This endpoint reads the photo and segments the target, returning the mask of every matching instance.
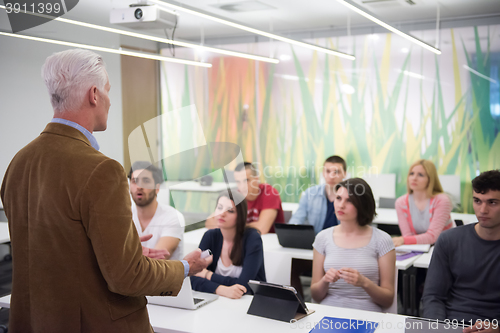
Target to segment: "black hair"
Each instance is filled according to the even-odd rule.
[[[335,189],[337,192],[339,188],[343,187],[347,189],[350,200],[357,210],[357,221],[360,226],[364,226],[370,224],[376,216],[376,206],[374,197],[372,191],[370,187],[366,181],[360,178],[352,178],[347,180],[343,181],[336,185]]]
[[[324,164],[328,162],[329,163],[337,163],[342,165],[344,173],[347,169],[345,160],[341,157],[337,155],[334,155],[329,157],[325,160]]]
[[[143,169],[151,172],[155,183],[155,185],[160,184],[164,181],[163,177],[162,170],[155,166],[149,162],[145,161],[137,161],[133,163],[133,164],[128,175],[128,177],[130,180],[134,171]]]
[[[247,161],[240,163],[236,166],[235,171],[236,172],[238,172],[244,169],[251,170],[253,175],[255,176],[257,173],[257,171],[255,167],[251,162],[245,162]]]
[[[477,193],[484,194],[490,191],[490,190],[495,191],[500,191],[500,170],[492,170],[483,172],[478,176],[472,180],[472,184],[473,190]]]

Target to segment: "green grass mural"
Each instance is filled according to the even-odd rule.
[[[356,55],[356,60],[352,62],[314,52],[305,53],[289,46],[292,62],[274,65],[233,58],[213,58],[213,69],[203,70],[184,67],[181,76],[173,79],[175,71],[181,72],[170,64],[162,64],[162,82],[163,112],[191,104],[196,104],[207,141],[228,141],[240,145],[246,160],[258,162],[262,180],[277,186],[284,202],[298,202],[301,192],[311,185],[320,182],[320,168],[324,159],[334,153],[346,158],[350,176],[362,176],[361,172],[397,173],[396,195],[400,196],[406,192],[406,176],[409,166],[417,159],[424,158],[432,160],[438,168],[439,173],[460,175],[462,211],[471,213],[472,208],[470,180],[480,171],[500,168],[500,120],[492,115],[490,108],[490,90],[492,82],[479,75],[490,77],[492,54],[500,51],[499,25],[441,30],[441,36],[450,42],[442,47],[443,54],[438,56],[409,44],[390,34],[379,34],[376,44],[369,35],[352,37],[352,53]],[[334,48],[348,37],[341,37],[313,41]],[[191,202],[187,205],[199,205],[199,198]],[[408,49],[405,54],[398,51],[404,46]],[[190,124],[181,124],[179,128],[186,128]],[[465,66],[474,71],[464,70]]]

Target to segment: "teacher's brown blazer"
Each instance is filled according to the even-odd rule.
[[[0,193],[8,220],[11,239],[13,262],[13,280],[9,327],[9,332],[15,333],[46,332],[54,333],[103,332],[131,333],[152,332],[147,312],[145,295],[176,295],[180,290],[184,275],[184,265],[179,261],[155,260],[143,256],[140,241],[132,220],[128,182],[123,168],[118,162],[107,157],[93,148],[85,136],[78,130],[63,124],[49,123],[41,135],[17,153],[7,169]]]

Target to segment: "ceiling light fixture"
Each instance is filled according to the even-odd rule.
[[[311,44],[288,38],[261,30],[253,28],[225,19],[215,16],[203,13],[171,3],[166,2],[158,0],[149,0],[147,1],[161,6],[165,6],[173,8],[176,10],[181,11],[207,19],[223,24],[259,35],[291,44],[336,56],[351,60],[355,60],[355,56],[344,53],[330,49]]]
[[[354,11],[377,24],[402,37],[418,45],[439,55],[442,54],[440,50],[412,36],[403,32],[392,26],[379,19],[373,14],[368,11],[350,0],[336,0],[339,2]]]
[[[280,60],[271,58],[227,50],[210,47],[184,42],[167,39],[128,31],[119,29],[106,27],[98,25],[68,19],[59,17],[55,18],[48,15],[26,12],[26,14],[49,18],[61,22],[75,25],[122,35],[148,40],[190,48],[221,54],[237,57],[278,64]],[[0,8],[6,9],[4,5],[0,5]]]
[[[415,78],[424,80],[426,78],[422,75],[412,72],[406,70],[402,72],[404,73],[402,74]]]
[[[478,76],[495,84],[499,83],[498,82],[490,77],[487,76],[475,70],[464,64],[463,67],[465,69]]]
[[[0,35],[42,42],[60,45],[71,46],[71,47],[80,48],[104,52],[124,55],[155,60],[170,62],[189,65],[199,66],[208,68],[212,67],[212,64],[181,59],[175,58],[166,57],[157,55],[138,52],[128,51],[120,49],[114,49],[90,45],[62,41],[17,34],[0,32]]]

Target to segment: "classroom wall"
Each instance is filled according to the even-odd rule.
[[[162,111],[167,112],[188,105],[196,106],[204,132],[192,134],[205,136],[208,141],[227,141],[239,144],[246,159],[258,163],[262,179],[278,187],[283,201],[297,201],[306,186],[320,182],[321,165],[326,157],[336,153],[347,159],[349,176],[361,176],[365,173],[394,173],[398,174],[396,192],[398,196],[406,193],[406,176],[409,167],[416,159],[425,158],[434,161],[440,174],[457,174],[461,179],[463,211],[471,212],[471,180],[481,171],[500,168],[500,127],[499,82],[500,46],[499,25],[441,29],[439,37],[442,54],[438,56],[399,37],[388,33],[316,39],[311,42],[354,54],[358,59],[351,61],[280,43],[238,44],[223,47],[241,51],[290,58],[276,65],[235,58],[210,58],[202,54],[194,54],[200,59],[209,60],[214,66],[210,69],[162,65]],[[411,31],[415,36],[432,44],[437,38],[435,30]],[[176,124],[181,131],[192,131],[189,123]],[[181,51],[178,56],[192,56],[192,50]],[[183,178],[181,166],[177,176]]]
[[[46,58],[53,53],[69,49],[70,47],[49,44],[3,36],[0,36],[0,176],[1,180],[11,160],[17,152],[28,143],[39,135],[53,116],[53,112],[47,92],[41,76],[41,68]],[[110,95],[111,106],[109,111],[108,128],[105,132],[96,132],[95,136],[101,148],[101,152],[123,164],[123,145],[121,79],[120,55],[101,53],[106,64],[111,86]],[[53,29],[49,22],[40,34],[47,38],[76,41],[110,47],[118,47],[121,42],[117,35],[99,33],[88,30],[84,32],[71,27],[62,28],[58,26]]]

